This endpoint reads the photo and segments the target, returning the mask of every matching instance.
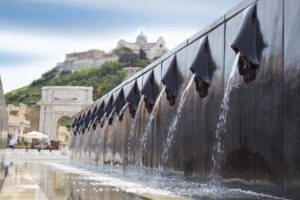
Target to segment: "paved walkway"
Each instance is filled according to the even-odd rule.
[[[11,165],[9,168],[7,177],[6,177],[0,192],[0,199],[3,200],[46,200],[47,198],[42,191],[39,186],[39,184],[28,172],[25,168],[25,167]]]

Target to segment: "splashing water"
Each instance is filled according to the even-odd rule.
[[[105,140],[104,145],[104,160],[108,160],[112,161],[113,155],[113,149],[108,145],[105,144],[111,144],[112,140],[111,142],[111,137],[107,137],[107,140]],[[112,118],[113,115],[115,111],[115,108],[113,108],[113,109],[108,117],[106,122],[103,128],[103,131],[106,131],[107,129],[108,124],[109,126],[109,119]],[[109,128],[108,129],[109,133],[108,131],[108,136],[109,136],[114,133],[116,126],[115,128],[115,123],[112,123],[112,126]]]
[[[92,129],[87,129],[86,133],[84,134],[85,136],[85,141],[83,149],[83,154],[81,155],[83,155],[82,159],[87,163],[89,162],[90,158],[89,154],[91,146],[92,136]]]
[[[142,150],[145,150],[147,141],[148,140],[148,136],[151,128],[152,121],[154,120],[156,111],[157,111],[157,108],[159,104],[163,94],[166,89],[166,86],[164,86],[157,98],[156,102],[155,103],[152,111],[148,117],[147,123],[145,129],[144,133],[141,140],[141,144]]]
[[[115,109],[114,107],[108,117],[108,121],[107,119],[108,122],[109,120],[113,115],[115,111]]]
[[[81,146],[83,139],[83,134],[79,134],[79,132],[76,136],[76,143],[74,149],[74,161],[76,161],[80,159],[80,151],[82,146]]]
[[[106,126],[102,128],[101,129],[99,125],[98,136],[96,140],[95,153],[96,154],[95,159],[95,163],[98,164],[103,164],[104,147],[104,131]]]
[[[190,80],[187,86],[183,92],[176,111],[176,114],[173,119],[169,127],[166,141],[163,152],[162,157],[164,163],[168,160],[169,156],[169,151],[172,145],[177,127],[177,125],[181,117],[183,106],[184,106],[187,99],[188,94],[194,80],[195,74],[194,74]]]
[[[121,114],[125,112],[126,109],[129,104],[130,103],[126,103],[120,111],[119,113]]]
[[[240,200],[262,200],[260,199],[269,200],[281,200],[281,198],[245,190],[228,188],[219,188],[211,187],[205,183],[201,183],[195,179],[188,179],[180,174],[173,173],[163,174],[158,171],[142,168],[142,169],[130,166],[129,165],[125,174],[122,167],[118,166],[109,166],[107,165],[98,167],[94,165],[82,164],[71,165],[67,163],[50,163],[42,164],[38,163],[34,164],[28,163],[30,164],[26,164],[26,169],[31,174],[40,171],[42,180],[39,181],[44,192],[49,195],[55,193],[55,186],[48,184],[53,182],[63,184],[67,195],[72,191],[76,194],[81,194],[75,191],[80,189],[81,193],[88,194],[83,197],[91,197],[88,199],[103,199],[100,191],[97,193],[92,193],[88,188],[108,187],[112,187],[118,190],[139,195],[144,194],[150,195],[146,199],[196,199],[219,200],[223,199]],[[103,198],[108,200],[123,199],[141,199],[139,198],[126,198],[126,196],[120,195],[120,198],[114,198],[110,191],[108,198]],[[36,165],[40,165],[41,170],[37,170]],[[62,199],[74,199],[72,198],[65,198],[58,196]],[[49,176],[51,172],[54,176]],[[57,198],[48,198],[51,199],[59,199]],[[45,180],[48,176],[49,180]],[[33,176],[38,178],[38,175]]]
[[[134,130],[135,130],[138,119],[138,118],[137,116],[133,119],[135,120],[132,120],[130,131],[130,134],[128,135],[132,135],[134,134]],[[138,114],[140,111],[140,109],[144,99],[144,95],[142,95],[139,102],[136,112],[136,114]]]
[[[96,150],[98,147],[97,142],[98,144],[99,135],[100,129],[99,131],[100,126],[101,125],[97,124],[95,130],[93,130],[92,137],[91,145],[90,150],[90,154],[89,163],[97,164],[95,163],[96,157]]]
[[[212,163],[213,163],[211,175],[213,178],[211,183],[216,186],[220,186],[220,174],[222,158],[223,151],[222,142],[222,137],[226,132],[226,128],[227,116],[229,108],[230,92],[231,94],[234,78],[234,76],[237,70],[240,54],[239,52],[236,56],[234,63],[231,69],[231,72],[227,81],[227,82],[221,107],[221,111],[217,124],[214,137],[215,136],[214,140],[215,142],[213,148]]]
[[[71,154],[70,156],[70,160],[74,160],[75,159],[75,155],[74,150],[75,152],[76,143],[78,139],[77,134],[75,135],[73,131],[71,133],[72,140],[71,138],[70,150]]]
[[[137,124],[139,118],[139,114],[142,106],[141,106],[144,100],[144,95],[142,95],[139,102],[136,112],[136,116],[134,118],[131,122],[130,130],[129,132],[127,146],[127,152],[129,152],[131,147],[130,148],[130,144],[133,144],[132,140],[134,139],[135,132]],[[140,160],[139,155],[140,154],[136,154],[137,157],[136,160]],[[137,163],[139,163],[138,161]]]

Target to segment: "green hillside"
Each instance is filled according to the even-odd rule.
[[[126,77],[126,75],[122,68],[131,66],[134,67],[139,67],[143,68],[149,64],[153,61],[146,58],[146,53],[142,50],[140,50],[139,54],[134,54],[131,49],[126,48],[122,48],[117,50],[114,50],[114,54],[119,57],[118,61],[112,62],[108,62],[102,65],[101,68],[94,67],[86,68],[82,70],[71,73],[72,72],[65,72],[61,73],[55,68],[43,74],[41,78],[32,82],[30,85],[26,86],[10,92],[5,95],[7,105],[8,104],[15,104],[24,103],[28,105],[33,104],[40,100],[41,96],[41,88],[45,86],[86,86],[93,87],[93,96],[94,100],[99,98],[122,82]]]
[[[94,88],[93,93],[93,98],[97,99],[119,84],[124,80],[126,73],[121,69],[125,66],[119,62],[109,62],[104,64],[101,68],[97,68],[93,67],[84,69],[73,73],[67,73],[59,74],[58,70],[55,68],[43,74],[41,78],[32,82],[30,85],[21,88],[10,92],[5,95],[7,105],[8,104],[20,104],[18,103],[32,104],[36,103],[41,97],[41,87],[46,86],[89,86]]]

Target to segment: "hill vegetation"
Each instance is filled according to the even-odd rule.
[[[94,100],[99,98],[122,82],[126,78],[126,74],[122,69],[129,66],[144,67],[149,64],[153,60],[148,60],[145,56],[145,52],[140,51],[139,55],[134,53],[129,49],[124,48],[115,52],[119,57],[119,61],[112,62],[108,62],[104,64],[100,67],[91,67],[80,70],[72,73],[68,72],[59,73],[58,69],[54,68],[47,72],[42,75],[40,79],[34,80],[31,84],[10,92],[5,95],[7,105],[8,104],[15,104],[24,103],[28,105],[34,104],[41,99],[41,88],[45,86],[86,86],[94,88],[93,92],[93,96]]]
[[[94,88],[93,93],[94,99],[97,99],[104,94],[122,82],[125,77],[125,73],[122,69],[122,65],[117,62],[110,62],[105,64],[100,68],[88,68],[72,73],[63,74],[59,74],[58,69],[54,68],[42,75],[40,79],[34,81],[29,85],[13,91],[8,93],[5,95],[7,104],[15,104],[24,103],[28,105],[30,104],[34,104],[41,99],[41,88],[45,86],[88,86]]]

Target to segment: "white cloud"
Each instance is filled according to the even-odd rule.
[[[228,0],[224,1],[216,0],[163,0],[126,0],[118,0],[120,1],[112,0],[50,0],[46,0],[42,1],[38,0],[29,0],[29,1],[37,3],[45,3],[64,4],[70,6],[74,6],[91,8],[95,9],[99,8],[104,9],[125,11],[134,12],[139,12],[141,13],[146,12],[167,14],[190,15],[196,16],[211,15],[219,14],[224,12],[232,6],[236,4],[242,0]],[[27,2],[28,0],[22,0]]]

